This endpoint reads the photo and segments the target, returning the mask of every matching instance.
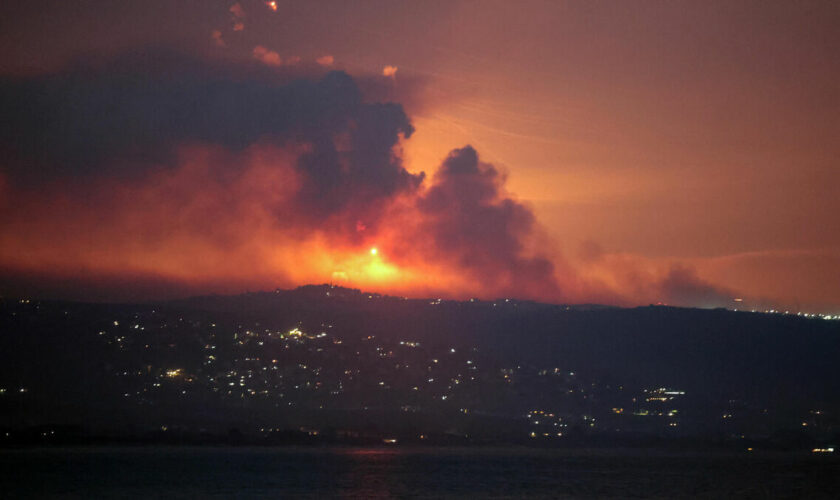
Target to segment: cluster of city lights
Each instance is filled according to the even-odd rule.
[[[840,314],[810,313],[799,311],[795,313],[797,316],[805,318],[818,318],[828,320],[840,320]],[[794,314],[789,310],[766,309],[762,311],[758,309],[752,309],[749,311],[753,313],[776,314],[780,314],[789,315]],[[742,298],[736,298],[732,300],[739,303],[744,302]],[[732,309],[737,312],[738,308]]]

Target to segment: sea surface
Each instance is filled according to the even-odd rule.
[[[840,498],[840,457],[801,454],[687,453],[635,450],[552,450],[517,448],[343,448],[103,447],[99,448],[27,449],[0,451],[0,498],[409,498],[788,498]]]

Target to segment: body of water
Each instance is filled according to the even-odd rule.
[[[840,498],[840,458],[831,456],[756,454],[684,454],[637,450],[623,451],[586,450],[406,448],[361,449],[347,448],[195,448],[163,447],[34,449],[0,451],[0,498],[438,498],[443,497],[490,498]]]

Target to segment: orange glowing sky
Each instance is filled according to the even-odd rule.
[[[449,152],[468,144],[507,177],[500,193],[532,209],[537,221],[522,251],[551,259],[560,291],[502,275],[498,279],[466,269],[454,255],[431,246],[424,236],[426,221],[398,200],[380,208],[388,213],[379,226],[352,238],[337,239],[326,230],[300,232],[279,226],[271,208],[299,184],[290,168],[266,168],[293,162],[302,145],[279,150],[258,144],[230,159],[211,145],[183,144],[177,171],[150,171],[140,180],[100,179],[83,187],[52,184],[24,191],[0,174],[0,268],[16,275],[0,292],[37,291],[72,297],[72,283],[85,275],[129,284],[136,275],[152,281],[130,296],[142,298],[171,286],[170,293],[234,292],[333,280],[357,287],[407,295],[488,296],[510,293],[551,301],[601,301],[625,305],[672,300],[661,284],[676,276],[731,297],[746,297],[756,304],[827,313],[840,313],[840,29],[840,5],[836,2],[618,2],[398,1],[328,2],[201,1],[83,2],[21,2],[10,7],[0,22],[0,75],[17,78],[49,74],[80,58],[105,57],[141,47],[169,47],[224,63],[255,61],[280,71],[303,67],[341,70],[372,81],[370,93],[402,103],[415,131],[398,145],[407,170],[426,173],[425,190]],[[232,182],[219,182],[213,166],[225,161],[246,163],[245,173]],[[210,229],[197,213],[221,214]],[[140,211],[129,200],[145,199],[149,209]],[[173,191],[185,193],[178,203],[169,196]]]

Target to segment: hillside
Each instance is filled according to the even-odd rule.
[[[148,304],[95,304],[5,299],[0,304],[0,421],[13,436],[34,428],[72,426],[76,433],[145,436],[178,430],[182,435],[222,433],[234,428],[246,435],[278,438],[277,432],[338,432],[343,436],[457,436],[468,440],[518,442],[531,440],[621,442],[629,436],[726,440],[747,439],[819,444],[836,440],[840,385],[834,364],[840,357],[840,322],[785,315],[661,307],[623,308],[553,305],[504,299],[492,301],[454,301],[387,297],[326,285],[231,296],[214,296]]]

